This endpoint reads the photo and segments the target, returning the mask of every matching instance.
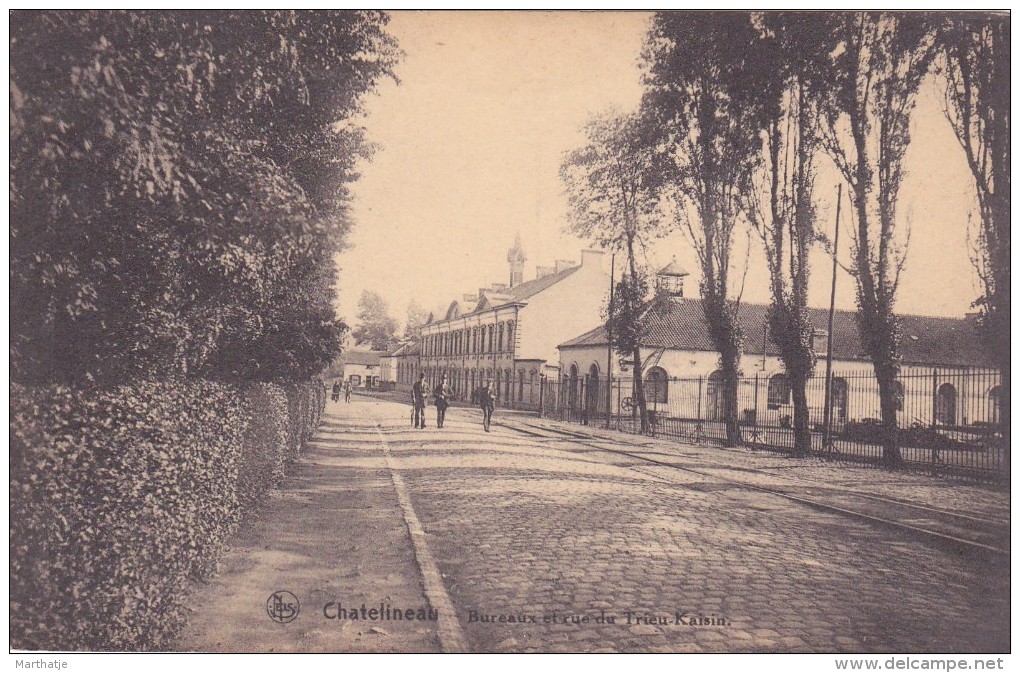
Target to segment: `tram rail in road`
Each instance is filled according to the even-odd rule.
[[[892,529],[911,537],[925,539],[956,553],[970,553],[985,557],[991,563],[1010,562],[1010,521],[951,511],[845,487],[817,485],[784,477],[782,485],[766,486],[728,477],[718,473],[723,470],[748,472],[775,479],[774,474],[751,468],[709,464],[695,467],[677,462],[686,456],[679,454],[664,453],[653,443],[632,441],[622,437],[609,439],[581,432],[536,426],[515,418],[511,423],[501,419],[498,425],[534,438],[551,439],[584,445],[597,451],[624,456],[649,465],[661,466],[697,475],[733,486],[770,494],[811,508],[861,520],[876,526]],[[608,447],[609,443],[616,444],[617,448]],[[676,483],[691,488],[690,484]]]

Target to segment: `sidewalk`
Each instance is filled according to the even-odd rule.
[[[215,578],[194,588],[189,599],[189,621],[176,646],[181,651],[220,652],[437,652],[440,648],[435,621],[357,621],[335,619],[337,601],[345,608],[378,608],[381,603],[400,610],[429,608],[410,536],[375,424],[358,424],[353,411],[361,405],[328,404],[323,424],[284,484],[253,523],[236,534]],[[300,601],[300,611],[290,623],[276,623],[267,612],[267,600],[278,591],[289,591]]]

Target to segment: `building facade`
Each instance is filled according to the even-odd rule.
[[[382,383],[382,374],[381,359],[388,354],[384,351],[378,351],[351,349],[343,354],[343,376],[345,380],[350,382],[354,388],[365,389],[379,389]]]
[[[602,321],[601,313],[610,289],[610,279],[602,252],[591,250],[582,251],[580,264],[569,260],[557,260],[552,267],[537,267],[535,279],[523,281],[523,264],[526,258],[519,237],[506,257],[510,265],[509,283],[492,285],[452,301],[443,312],[435,311],[422,330],[418,366],[433,386],[444,373],[457,398],[465,399],[491,377],[502,405],[534,409],[540,403],[542,377],[557,377],[559,369],[558,344],[571,336],[595,327]]]
[[[904,315],[900,317],[901,370],[896,384],[899,419],[901,427],[938,425],[958,427],[997,423],[999,380],[981,346],[974,316],[966,319]],[[645,315],[646,337],[641,351],[648,408],[671,417],[720,421],[726,416],[719,357],[712,344],[700,300],[683,298],[681,292]],[[742,423],[769,418],[785,424],[793,416],[793,405],[779,351],[769,337],[767,323],[768,306],[743,303],[738,316],[744,339],[737,412]],[[854,312],[838,310],[833,314],[832,345],[832,383],[829,394],[831,424],[837,429],[850,421],[870,422],[881,417],[878,387],[871,362],[862,344]],[[605,413],[606,406],[620,403],[604,393],[610,364],[617,397],[631,395],[634,369],[627,356],[609,352],[609,339],[604,325],[559,345],[561,382],[565,388],[567,403],[588,404],[594,413]],[[814,332],[815,371],[807,389],[811,426],[821,425],[825,417],[825,372],[828,355],[828,309],[808,309]]]

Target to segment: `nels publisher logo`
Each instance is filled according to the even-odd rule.
[[[278,623],[288,623],[294,620],[298,615],[300,608],[299,602],[296,596],[288,591],[278,591],[271,594],[266,603],[267,612],[271,619]]]

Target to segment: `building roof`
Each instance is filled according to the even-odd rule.
[[[991,366],[991,359],[986,355],[979,339],[974,318],[963,319],[927,316],[901,315],[900,320],[900,350],[904,365]],[[652,306],[643,318],[646,322],[645,347],[674,350],[714,351],[700,300],[682,298]],[[832,342],[833,358],[839,360],[869,360],[859,335],[855,311],[838,310],[834,313]],[[744,335],[744,353],[778,355],[778,349],[771,339],[763,346],[768,305],[743,303],[738,318]],[[563,344],[559,348],[607,346],[608,340],[604,324]],[[827,331],[828,309],[808,308],[810,320],[816,330]]]
[[[527,281],[507,290],[505,293],[509,295],[512,301],[522,301],[552,286],[568,277],[580,269],[580,266],[573,266],[556,273],[550,274],[545,276]]]
[[[345,364],[366,365],[379,365],[381,357],[387,354],[386,351],[374,351],[356,350],[352,349],[343,354],[343,360]]]
[[[392,357],[396,357],[418,355],[420,351],[420,343],[417,339],[403,344],[389,354]]]
[[[461,312],[456,316],[450,315],[450,310],[459,300],[455,300],[445,309],[439,309],[432,311],[426,324],[432,324],[446,321],[455,317],[461,317],[496,307],[523,301],[547,289],[577,272],[581,267],[576,265],[554,273],[522,283],[512,288],[500,289],[487,289],[482,291],[477,303],[469,312]]]
[[[674,257],[668,265],[659,271],[657,275],[678,276],[686,276],[690,274],[684,267],[680,265]]]

